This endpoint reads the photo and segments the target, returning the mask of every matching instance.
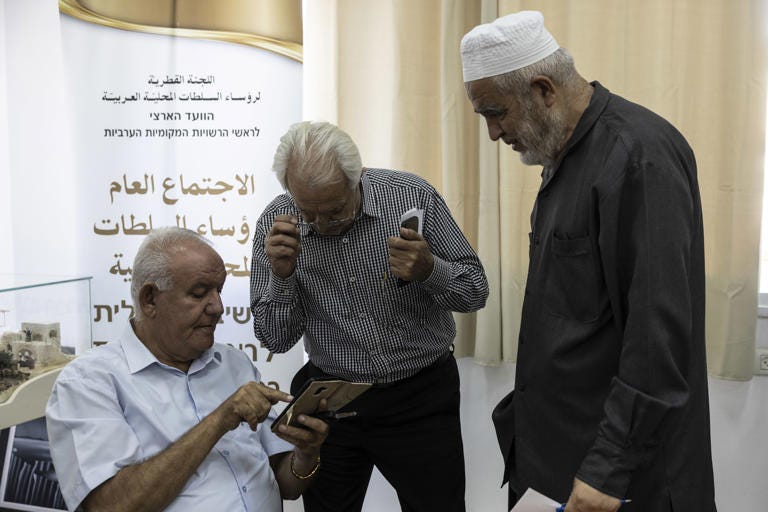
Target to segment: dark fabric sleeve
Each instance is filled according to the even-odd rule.
[[[694,238],[702,236],[697,188],[694,182],[695,164],[690,156],[688,175],[679,160],[659,164],[643,163],[632,166],[600,201],[600,249],[606,284],[618,326],[622,333],[622,343],[618,374],[612,380],[595,442],[585,457],[577,474],[578,478],[601,491],[616,497],[624,497],[634,470],[654,457],[660,441],[672,426],[689,398],[687,371],[691,350],[699,348],[693,339],[693,301],[701,299],[691,296],[691,279],[704,279],[693,262],[691,252]]]

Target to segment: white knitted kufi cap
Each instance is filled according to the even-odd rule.
[[[475,27],[463,37],[460,45],[462,61],[464,82],[468,82],[505,73],[519,69],[534,63],[550,55],[558,50],[559,46],[553,37],[544,26],[543,15],[537,11],[522,11],[501,17],[490,23],[480,25]]]

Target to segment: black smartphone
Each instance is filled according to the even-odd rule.
[[[422,209],[414,207],[402,214],[400,218],[400,226],[404,228],[411,229],[422,235],[422,227],[421,225],[424,213]]]
[[[413,230],[419,233],[420,231],[420,220],[417,215],[413,215],[408,217],[401,220],[401,227]]]

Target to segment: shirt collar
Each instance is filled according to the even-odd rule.
[[[375,195],[372,191],[372,187],[367,170],[365,168],[361,177],[362,205],[362,214],[374,217],[379,217],[383,214],[380,210],[379,204]]]
[[[137,336],[133,328],[134,319],[131,318],[120,341],[130,373],[135,374],[154,364],[164,368],[172,368],[158,360]],[[194,373],[204,368],[211,363],[220,364],[221,360],[221,356],[215,344],[203,353],[199,358],[192,362],[189,369],[188,374]]]
[[[554,176],[561,163],[567,156],[570,152],[592,128],[599,118],[606,106],[610,98],[610,92],[597,81],[594,81],[589,84],[593,86],[594,90],[587,107],[581,116],[571,136],[567,142],[561,157],[549,168],[542,169],[542,182],[540,190],[544,189]]]
[[[590,85],[592,85],[594,89],[592,96],[588,105],[578,122],[566,146],[566,150],[563,154],[567,154],[592,128],[599,118],[606,106],[610,98],[610,92],[597,81],[593,81]]]

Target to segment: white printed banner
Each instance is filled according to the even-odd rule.
[[[217,340],[243,349],[252,359],[267,381],[284,389],[301,363],[301,348],[296,348],[287,355],[271,355],[254,337],[249,306],[249,276],[254,223],[268,202],[282,190],[269,168],[280,136],[301,117],[301,62],[264,50],[239,44],[118,30],[62,16],[62,39],[68,91],[71,100],[78,181],[78,196],[82,270],[93,276],[93,331],[95,343],[108,342],[123,329],[133,309],[130,296],[131,265],[140,241],[151,229],[169,225],[187,227],[209,238],[224,260],[228,274],[223,294],[225,313],[216,333]]]

